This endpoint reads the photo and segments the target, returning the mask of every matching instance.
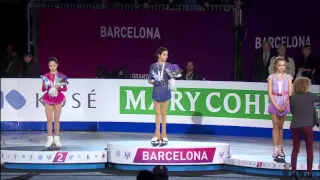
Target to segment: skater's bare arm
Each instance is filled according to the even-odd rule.
[[[288,95],[289,97],[292,96],[292,79],[287,80],[289,81],[288,84]],[[289,98],[287,98],[286,103],[285,105],[288,106],[289,104]]]
[[[268,79],[268,95],[270,100],[273,105],[277,108],[278,106],[275,102],[274,98],[272,94],[272,79],[270,76]]]
[[[290,79],[288,85],[289,83],[288,91],[290,92],[288,92],[290,97],[291,95],[292,97],[293,90],[292,79]]]

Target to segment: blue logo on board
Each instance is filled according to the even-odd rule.
[[[7,104],[8,104],[13,108],[16,110],[18,110],[22,108],[26,105],[26,100],[18,91],[13,89],[8,94],[4,95],[4,94],[1,90],[1,99],[0,97],[1,102],[0,109],[2,109],[3,108],[5,103],[4,99],[6,100]]]
[[[118,151],[120,150],[116,151],[116,156],[119,157],[120,157],[120,151]]]

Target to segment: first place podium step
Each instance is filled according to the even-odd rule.
[[[169,144],[161,147],[153,147],[150,142],[146,141],[115,141],[108,143],[108,162],[112,164],[116,168],[126,170],[131,170],[135,165],[139,166],[148,165],[165,165],[176,166],[176,168],[179,166],[187,166],[191,170],[193,166],[197,166],[197,170],[199,171],[202,165],[224,164],[224,158],[230,157],[230,145],[223,143],[198,142],[186,141],[170,141]],[[202,169],[207,171],[207,168]]]

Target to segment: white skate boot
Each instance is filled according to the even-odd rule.
[[[159,138],[155,137],[154,136],[151,140],[151,144],[154,146],[158,146],[160,143],[160,142]]]
[[[279,150],[279,154],[280,158],[285,159],[285,154],[283,150],[283,146],[281,145],[279,145],[278,148]]]
[[[274,146],[272,157],[275,159],[278,159],[279,155],[279,147],[278,146]]]
[[[163,145],[163,146],[168,144],[169,142],[168,137],[163,137],[162,140],[161,144]]]
[[[59,149],[63,146],[62,145],[60,141],[60,136],[55,136],[53,141],[55,146],[57,150],[61,150]]]
[[[45,145],[46,150],[50,148],[51,146],[52,148],[53,142],[53,136],[48,136],[47,139],[47,141]]]

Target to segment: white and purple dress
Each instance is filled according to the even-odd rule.
[[[287,74],[284,74],[282,79],[280,80],[278,80],[275,74],[271,74],[273,75],[269,75],[268,80],[271,78],[272,80],[272,94],[274,98],[275,102],[278,106],[284,106],[289,96],[289,81],[292,81],[292,76]],[[270,103],[268,108],[268,112],[271,114],[275,114],[279,116],[285,116],[290,113],[290,108],[288,104],[287,108],[282,112],[278,111],[272,103]]]

